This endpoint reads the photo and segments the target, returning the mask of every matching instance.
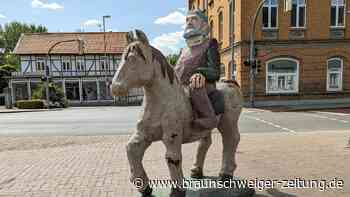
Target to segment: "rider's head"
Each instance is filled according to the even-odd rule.
[[[189,12],[186,18],[186,27],[184,33],[184,37],[188,44],[188,45],[192,46],[200,44],[206,39],[208,39],[209,35],[209,28],[208,19],[204,12],[200,10],[195,10]]]

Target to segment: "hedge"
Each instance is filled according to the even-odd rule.
[[[22,101],[17,101],[16,103],[16,107],[20,109],[44,109],[45,105],[43,100],[20,100]]]

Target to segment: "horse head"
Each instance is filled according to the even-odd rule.
[[[111,87],[112,94],[115,96],[119,96],[126,95],[129,89],[134,88],[139,88],[144,86],[148,84],[152,79],[154,70],[152,64],[153,59],[152,56],[152,48],[145,33],[140,30],[134,30],[127,34],[128,45],[124,51],[122,58],[117,71],[113,79]]]

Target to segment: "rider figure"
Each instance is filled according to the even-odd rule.
[[[184,35],[187,45],[187,47],[182,50],[180,57],[175,67],[175,71],[182,84],[186,86],[189,90],[194,113],[193,126],[197,128],[206,129],[212,129],[218,126],[218,118],[215,116],[223,112],[219,110],[215,110],[212,104],[218,92],[216,89],[216,81],[218,81],[220,77],[220,55],[218,51],[218,44],[216,40],[209,38],[209,25],[207,16],[200,10],[189,11],[186,21],[186,26]]]

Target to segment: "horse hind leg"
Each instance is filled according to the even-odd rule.
[[[129,141],[126,147],[127,152],[127,156],[129,163],[131,174],[130,180],[135,186],[142,195],[143,196],[151,196],[152,190],[149,185],[148,186],[149,181],[148,177],[144,169],[142,162],[146,149],[150,146],[151,142],[148,141],[143,137],[137,134],[134,134]]]
[[[212,138],[210,134],[206,137],[205,138],[201,138],[198,144],[195,160],[195,161],[191,170],[191,178],[194,178],[199,179],[203,178],[203,171],[205,159],[210,146],[211,146],[212,142]]]
[[[223,115],[218,126],[218,130],[219,130],[222,136],[223,152],[221,169],[219,174],[222,179],[232,178],[233,174],[237,167],[236,158],[235,159],[237,149],[240,139],[240,135],[238,127],[238,122],[241,111],[241,107],[237,107],[232,109],[226,113],[226,111]]]

